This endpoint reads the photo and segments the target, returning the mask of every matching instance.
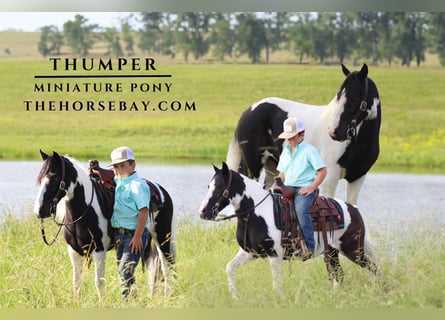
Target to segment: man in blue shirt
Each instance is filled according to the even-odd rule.
[[[282,151],[277,168],[279,172],[279,176],[283,181],[285,185],[293,187],[297,190],[294,200],[295,209],[308,250],[313,254],[315,247],[314,234],[310,212],[310,207],[314,200],[316,190],[325,178],[327,172],[326,167],[317,149],[303,139],[305,131],[302,119],[296,117],[292,117],[285,120],[283,124],[283,131],[278,137],[286,140],[287,144]]]
[[[121,288],[122,296],[127,299],[135,282],[134,272],[142,254],[147,247],[149,236],[148,228],[149,222],[149,213],[150,191],[146,182],[138,176],[135,170],[136,163],[133,151],[127,147],[120,147],[112,151],[111,156],[116,185],[114,207],[111,223],[114,230],[118,268],[118,272],[121,282]]]

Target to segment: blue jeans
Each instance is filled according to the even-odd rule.
[[[133,237],[134,232],[126,231],[125,233],[121,233],[117,230],[114,231],[114,235],[115,239],[118,270],[118,274],[121,282],[121,293],[124,299],[128,298],[131,291],[131,287],[133,286],[135,282],[134,273],[140,259],[147,246],[149,237],[149,233],[147,227],[144,231],[142,236],[143,248],[139,253],[135,254],[131,252],[131,248],[129,244]]]
[[[315,191],[308,196],[304,195],[299,195],[298,192],[302,188],[296,187],[296,194],[294,198],[294,205],[298,221],[299,221],[300,225],[308,250],[313,253],[315,247],[314,234],[312,222],[312,219],[310,215],[310,207],[313,203],[316,192]]]

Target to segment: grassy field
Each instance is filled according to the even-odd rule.
[[[284,262],[284,299],[278,298],[272,291],[270,269],[267,260],[260,260],[238,270],[237,276],[241,299],[232,301],[227,285],[225,266],[237,251],[233,221],[217,224],[184,220],[179,221],[177,242],[178,252],[173,293],[168,297],[149,298],[145,275],[138,270],[138,298],[128,304],[121,303],[113,251],[107,257],[106,285],[107,293],[105,300],[99,304],[93,281],[93,268],[86,269],[82,298],[73,302],[71,283],[71,267],[64,243],[61,236],[53,247],[46,247],[40,238],[39,222],[32,216],[18,218],[13,212],[0,216],[2,240],[0,244],[0,309],[47,308],[100,308],[100,318],[107,312],[118,314],[119,307],[170,309],[181,309],[180,318],[190,310],[202,309],[223,310],[224,319],[231,318],[231,308],[241,314],[246,307],[277,318],[275,308],[292,311],[284,316],[295,316],[295,308],[348,309],[356,310],[362,308],[384,310],[409,308],[409,315],[416,314],[412,308],[443,309],[445,298],[443,266],[445,262],[443,226],[423,220],[411,221],[408,230],[371,230],[385,280],[377,279],[343,258],[342,263],[346,273],[345,283],[338,291],[332,291],[322,258],[304,262]],[[0,33],[1,45],[10,47],[13,57],[0,52],[0,85],[3,91],[0,106],[0,160],[38,160],[38,149],[68,153],[80,160],[95,158],[105,162],[114,147],[124,144],[132,146],[139,160],[149,162],[218,163],[225,158],[227,148],[240,114],[252,103],[267,96],[277,96],[313,104],[327,104],[334,96],[344,77],[338,66],[309,66],[289,64],[256,65],[244,64],[184,64],[163,59],[157,60],[158,73],[173,74],[171,92],[138,92],[66,93],[34,93],[35,75],[51,73],[48,60],[41,58],[28,43],[35,43],[35,34],[26,34],[26,41]],[[370,66],[370,76],[378,85],[382,101],[383,120],[381,134],[381,154],[373,170],[408,170],[444,173],[445,165],[445,96],[443,92],[444,70],[433,65],[419,68],[381,67]],[[134,112],[126,111],[80,112],[25,111],[24,100],[39,101],[99,101],[164,101],[194,102],[197,110]],[[56,228],[47,221],[48,234],[55,234]],[[128,88],[132,80],[110,81],[121,82],[124,88]],[[67,312],[63,317],[68,319],[72,314]]]
[[[116,146],[124,144],[132,146],[141,161],[219,162],[225,158],[226,151],[240,114],[252,103],[267,96],[277,96],[313,104],[327,104],[334,96],[344,77],[339,67],[288,65],[253,65],[157,64],[157,72],[172,75],[170,80],[156,79],[147,82],[163,85],[161,92],[130,92],[131,82],[143,83],[148,81],[121,80],[89,80],[98,83],[110,83],[114,89],[118,82],[123,87],[122,92],[82,92],[72,93],[34,92],[35,85],[64,82],[81,85],[85,80],[43,81],[34,79],[34,75],[52,74],[50,61],[44,59],[18,60],[0,60],[0,84],[3,89],[3,96],[0,105],[0,132],[2,139],[0,150],[0,159],[16,160],[37,159],[39,149],[69,154],[83,160],[94,157],[107,160],[109,152]],[[445,161],[445,130],[442,123],[445,118],[445,96],[442,91],[445,75],[443,69],[435,68],[370,67],[369,75],[377,84],[381,94],[383,119],[381,133],[381,153],[375,169],[388,170],[394,167],[428,171],[443,172]],[[139,111],[98,111],[85,111],[87,101],[92,101],[96,107],[98,100],[119,102],[124,100],[129,106],[133,101],[139,104]],[[81,103],[85,105],[82,111],[49,111],[49,101],[65,101]],[[160,111],[157,106],[162,101],[166,101],[165,106],[181,107],[180,111]],[[151,101],[147,112],[142,111],[141,101]],[[36,111],[35,103],[45,103],[45,111]],[[32,101],[30,111],[26,111],[25,101]],[[166,83],[172,83],[170,91],[166,91]]]
[[[5,216],[6,222],[0,226],[2,259],[0,263],[0,308],[71,308],[76,307],[89,308],[96,307],[117,308],[122,307],[153,308],[357,308],[443,308],[445,299],[445,284],[443,280],[443,266],[445,262],[443,227],[431,224],[427,221],[415,221],[412,227],[413,233],[397,231],[379,233],[379,230],[373,230],[374,245],[379,257],[379,263],[384,277],[377,278],[343,258],[341,262],[346,273],[342,287],[334,291],[327,277],[323,258],[313,259],[303,263],[298,261],[286,261],[284,265],[284,298],[279,298],[272,290],[270,268],[267,260],[258,260],[238,270],[237,279],[241,298],[237,301],[232,300],[228,289],[225,266],[237,251],[233,221],[220,224],[210,222],[198,224],[192,221],[180,221],[177,238],[178,254],[175,270],[174,290],[169,297],[157,296],[149,299],[146,276],[138,269],[137,276],[138,298],[128,303],[123,303],[120,298],[114,251],[107,254],[106,285],[106,298],[99,304],[93,281],[93,267],[85,271],[82,297],[77,301],[73,301],[71,282],[71,267],[62,236],[53,247],[46,247],[39,236],[39,225],[34,217],[18,220],[11,216]],[[51,223],[46,222],[47,234],[56,233]]]

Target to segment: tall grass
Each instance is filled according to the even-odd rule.
[[[412,307],[443,308],[445,299],[445,287],[443,266],[445,261],[443,226],[425,221],[413,221],[408,228],[411,232],[372,228],[377,254],[383,277],[377,278],[342,257],[341,262],[346,274],[343,285],[335,291],[328,279],[322,257],[304,262],[296,261],[284,261],[284,297],[280,298],[272,289],[270,268],[267,260],[258,260],[237,270],[237,280],[241,298],[237,301],[232,300],[228,289],[225,266],[235,254],[238,247],[235,240],[235,221],[221,223],[197,222],[188,217],[179,222],[177,240],[178,254],[172,293],[166,298],[161,295],[149,299],[146,275],[137,270],[138,297],[133,301],[124,304],[120,297],[114,251],[109,252],[107,256],[106,283],[106,298],[99,303],[93,281],[93,268],[86,269],[80,301],[74,301],[71,286],[71,268],[65,244],[61,236],[53,247],[46,247],[41,239],[38,220],[33,217],[17,219],[8,214],[0,228],[2,239],[0,246],[2,257],[0,265],[0,308],[46,308],[99,307],[114,308],[125,307],[152,308],[366,308],[387,307],[408,308]],[[49,235],[56,233],[55,227],[47,221],[45,225]]]
[[[37,159],[39,148],[67,153],[84,160],[91,158],[105,159],[115,146],[125,144],[132,145],[140,160],[151,161],[213,162],[223,160],[240,115],[251,103],[268,96],[278,96],[312,104],[326,105],[334,96],[344,77],[339,67],[288,65],[171,65],[158,63],[158,73],[173,74],[171,92],[130,93],[126,88],[123,93],[34,93],[34,75],[49,73],[49,62],[44,60],[0,60],[0,85],[3,89],[2,99],[0,103],[0,133],[3,138],[0,148],[0,159]],[[418,168],[429,170],[443,170],[445,161],[445,133],[443,126],[445,98],[442,92],[445,75],[441,68],[370,67],[369,75],[377,84],[381,94],[383,118],[381,133],[381,153],[375,168],[381,169],[393,167]],[[115,100],[132,101],[149,100],[156,104],[160,100],[187,102],[195,102],[196,111],[104,112],[77,112],[25,111],[23,100]],[[123,87],[128,88],[130,80],[122,80]]]

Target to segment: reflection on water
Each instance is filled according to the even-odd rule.
[[[410,221],[430,222],[445,225],[445,191],[445,177],[436,175],[394,174],[369,174],[365,182],[359,197],[359,207],[371,225],[377,225],[385,227],[398,225],[402,226]],[[197,219],[197,210],[207,191],[207,186],[213,174],[212,166],[192,165],[176,165],[138,164],[136,169],[141,177],[150,179],[164,186],[172,196],[178,217],[192,217]],[[0,185],[0,218],[7,212],[19,215],[30,215],[38,189],[36,179],[41,167],[42,162],[0,162],[0,171],[2,179]],[[343,198],[344,192],[344,183],[340,182],[336,197]],[[85,169],[88,163],[84,163]]]

